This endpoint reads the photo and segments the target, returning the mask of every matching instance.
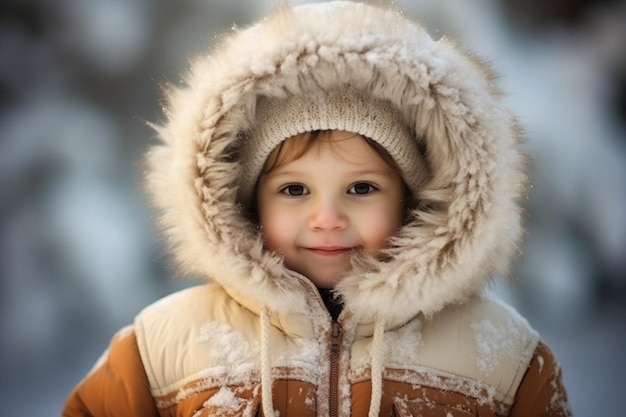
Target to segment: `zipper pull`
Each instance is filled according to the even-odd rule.
[[[331,346],[333,350],[341,348],[340,347],[342,338],[342,334],[343,330],[341,325],[337,322],[333,321],[332,325],[330,338]]]

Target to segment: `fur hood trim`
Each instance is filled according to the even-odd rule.
[[[445,38],[435,41],[419,25],[395,9],[350,2],[338,1],[278,9],[261,23],[226,35],[211,54],[194,62],[185,87],[168,91],[167,124],[157,128],[163,143],[150,150],[148,186],[162,212],[162,222],[177,260],[185,273],[198,274],[221,283],[234,295],[282,314],[305,313],[307,301],[302,279],[283,267],[281,258],[264,250],[258,228],[246,219],[236,199],[240,167],[236,156],[254,120],[255,105],[260,96],[278,97],[333,89],[348,85],[396,105],[423,152],[430,171],[429,180],[415,196],[419,203],[410,220],[394,238],[383,262],[363,256],[354,259],[352,271],[335,288],[343,295],[346,306],[358,320],[371,321],[378,317],[390,325],[401,323],[419,314],[431,315],[451,303],[461,302],[479,293],[494,274],[506,274],[510,256],[517,251],[516,243],[522,236],[518,198],[525,193],[524,158],[516,149],[521,134],[514,119],[503,106],[489,67]]]

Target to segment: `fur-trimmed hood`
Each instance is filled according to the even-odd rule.
[[[431,315],[451,303],[461,302],[479,293],[495,273],[505,273],[522,232],[517,199],[525,192],[524,159],[516,148],[520,132],[513,117],[504,109],[491,72],[486,65],[445,38],[435,41],[417,24],[395,9],[342,1],[281,8],[257,25],[225,35],[211,54],[194,62],[185,86],[168,92],[167,123],[157,128],[163,143],[150,150],[148,187],[162,213],[162,221],[173,252],[185,273],[199,274],[221,283],[234,296],[281,314],[306,313],[306,294],[301,277],[285,268],[279,256],[265,251],[258,228],[248,220],[237,200],[237,177],[242,170],[236,154],[254,120],[255,106],[259,96],[279,97],[313,91],[329,91],[345,84],[391,102],[398,108],[423,152],[431,173],[427,183],[415,197],[420,203],[393,241],[383,262],[362,256],[354,259],[352,271],[337,286],[346,306],[359,321],[372,322],[376,317],[393,326],[420,314]]]

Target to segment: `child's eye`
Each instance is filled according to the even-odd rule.
[[[306,195],[310,192],[306,189],[306,187],[300,184],[291,184],[284,186],[280,191],[280,193],[285,194],[289,196],[301,196]]]
[[[353,185],[353,186],[349,188],[348,193],[353,194],[367,194],[377,190],[378,189],[371,184],[363,182],[364,183],[357,183]]]

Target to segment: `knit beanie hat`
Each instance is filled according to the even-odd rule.
[[[293,95],[286,98],[262,97],[257,102],[255,120],[241,151],[240,160],[242,168],[239,183],[239,200],[247,206],[251,201],[256,183],[267,158],[274,148],[283,141],[295,135],[316,130],[341,130],[362,135],[378,143],[389,153],[401,171],[405,182],[414,193],[419,189],[426,176],[427,170],[425,162],[412,135],[398,110],[388,101],[377,99],[347,88],[307,95]]]

